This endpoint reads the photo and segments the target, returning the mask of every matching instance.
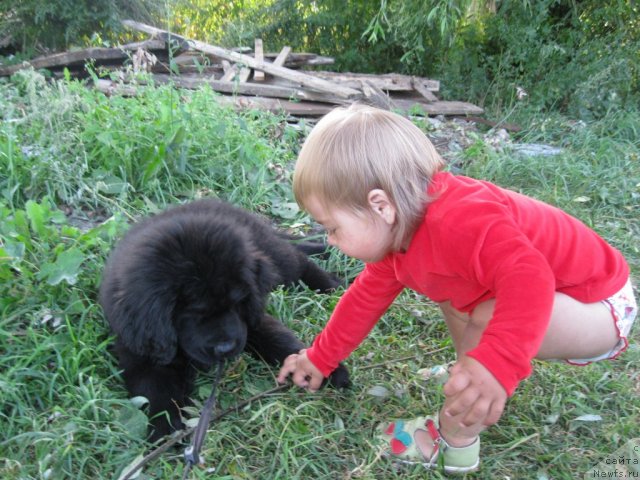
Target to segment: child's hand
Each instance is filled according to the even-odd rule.
[[[308,389],[311,393],[317,391],[320,387],[324,379],[322,374],[307,357],[305,348],[297,354],[291,354],[284,361],[277,378],[278,383],[284,383],[289,375],[292,374],[292,380],[297,386]]]
[[[494,376],[480,363],[473,358],[464,356],[451,368],[449,379],[444,386],[444,392],[446,397],[445,406],[445,415],[453,417],[461,415],[461,422],[465,427],[480,423],[487,426],[496,423],[502,415],[507,398],[507,393]]]

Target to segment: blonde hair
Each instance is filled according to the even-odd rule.
[[[345,208],[360,214],[369,210],[367,196],[372,189],[382,189],[389,197],[396,209],[395,238],[394,249],[398,249],[408,240],[423,217],[425,207],[428,201],[427,188],[432,176],[442,168],[444,162],[424,133],[408,119],[391,112],[367,106],[355,104],[348,108],[338,107],[323,117],[313,129],[301,149],[293,175],[293,192],[298,203],[304,210],[306,200],[313,196],[326,207]]]

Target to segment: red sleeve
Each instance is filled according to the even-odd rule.
[[[477,346],[466,354],[479,361],[492,373],[511,396],[520,380],[529,376],[532,370],[531,361],[537,353],[544,337],[551,314],[555,292],[555,277],[551,267],[542,253],[536,249],[515,222],[496,204],[483,205],[481,212],[460,212],[466,216],[465,221],[456,220],[454,215],[447,220],[452,235],[447,235],[448,255],[456,264],[452,267],[468,279],[485,287],[495,295],[496,303],[494,313]]]
[[[379,319],[402,290],[404,286],[397,280],[391,260],[387,259],[373,264],[368,264],[341,298],[336,307],[329,321],[321,333],[317,336],[312,345],[307,351],[307,356],[311,361],[326,377],[337,367],[339,363],[350,355],[367,336]]]

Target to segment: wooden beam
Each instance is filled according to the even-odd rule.
[[[270,63],[257,61],[252,57],[219,47],[211,45],[195,40],[191,40],[151,26],[129,20],[124,20],[123,24],[130,28],[167,39],[167,41],[174,39],[185,44],[194,49],[217,56],[230,61],[243,64],[251,68],[263,71],[272,75],[282,77],[311,89],[331,93],[337,96],[347,99],[356,99],[362,97],[362,93],[354,88],[347,87],[325,80],[282,67],[275,66]]]
[[[291,51],[291,47],[290,46],[286,46],[282,48],[282,49],[275,59],[272,63],[276,66],[282,66],[286,63],[285,62]]]
[[[435,80],[398,74],[383,74],[379,75],[356,73],[342,73],[322,71],[308,71],[307,74],[345,85],[355,87],[364,81],[374,85],[382,90],[391,91],[410,91],[414,90],[414,83],[420,83],[424,88],[435,92],[439,90],[440,82]]]
[[[259,83],[247,82],[242,83],[224,80],[215,80],[198,76],[181,75],[179,76],[172,76],[165,74],[154,74],[153,77],[156,82],[164,84],[167,83],[172,83],[180,87],[190,89],[196,89],[203,85],[208,85],[214,90],[222,93],[260,96],[295,100],[302,101],[310,101],[334,104],[343,104],[347,101],[338,97],[301,88],[272,85],[263,82]]]
[[[238,73],[238,69],[237,65],[231,65],[228,61],[223,61],[227,63],[225,67],[223,62],[224,72],[223,76],[220,79],[220,81],[227,82],[231,81],[235,78]]]
[[[400,109],[407,113],[412,112],[421,111],[425,115],[479,115],[485,112],[483,109],[473,104],[459,101],[439,101],[427,103],[409,99],[394,99],[394,104]]]
[[[243,83],[247,81],[249,78],[251,74],[251,69],[245,66],[242,66],[238,74],[238,81]]]
[[[282,98],[271,98],[256,96],[230,95],[216,95],[216,101],[225,104],[232,104],[238,108],[257,108],[277,112],[283,111],[295,116],[321,116],[331,111],[336,105],[313,101],[293,101]],[[415,114],[417,110],[422,109],[423,115],[472,115],[484,112],[481,108],[465,102],[454,102],[440,101],[426,104],[406,99],[394,99],[394,105],[406,114],[411,113]],[[94,85],[97,89],[108,95],[116,95],[135,96],[137,92],[136,86],[124,85],[109,80],[101,79]],[[234,84],[238,86],[246,86],[255,85],[258,89],[265,85],[248,84]],[[174,80],[179,79],[184,82],[186,80],[179,77],[170,77]]]
[[[158,41],[149,40],[144,42],[139,42],[112,48],[95,47],[77,50],[62,52],[50,55],[38,57],[29,61],[18,64],[6,66],[0,66],[0,76],[10,75],[22,69],[32,67],[35,69],[46,68],[61,68],[76,65],[82,65],[91,59],[99,61],[126,60],[132,52],[134,52],[140,48],[147,50],[159,50],[164,48],[164,44],[160,45]]]
[[[426,85],[421,81],[414,76],[412,83],[415,90],[417,92],[425,98],[429,102],[433,102],[438,101],[438,98],[434,95],[432,91],[428,89]]]
[[[257,62],[264,62],[263,42],[262,39],[256,38],[255,43],[254,56]],[[253,80],[257,82],[264,81],[265,77],[264,71],[256,70],[254,72]]]

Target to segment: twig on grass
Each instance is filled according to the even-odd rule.
[[[192,434],[196,427],[191,427],[179,433],[162,444],[145,456],[120,479],[123,480],[130,480],[136,472],[168,450],[173,446],[181,441],[186,437]],[[262,392],[251,397],[232,406],[213,417],[212,421],[216,421],[230,413],[240,409],[254,401],[283,390],[290,386],[286,384],[280,385],[269,390]]]
[[[359,368],[362,370],[372,369],[375,368],[384,367],[392,363],[401,362],[406,360],[410,360],[417,359],[418,355],[423,356],[430,356],[436,353],[446,350],[450,348],[449,346],[445,346],[422,354],[414,354],[403,357],[395,358],[382,362],[370,365],[366,365]]]
[[[192,434],[196,427],[191,427],[177,434],[159,446],[141,459],[121,480],[130,480],[133,474],[155,459],[188,436]],[[238,410],[258,399],[284,390],[290,386],[289,384],[283,384],[255,395],[219,413],[211,419],[215,422],[230,413]],[[391,363],[414,359],[419,355],[415,354],[413,355],[397,358],[374,364],[361,367],[362,370],[377,368],[386,366]],[[451,347],[445,346],[420,355],[423,356],[429,356],[447,349]]]
[[[538,432],[535,433],[520,439],[514,443],[512,445],[501,452],[503,454],[512,450],[516,448],[522,444],[534,438],[539,436],[541,434]]]

